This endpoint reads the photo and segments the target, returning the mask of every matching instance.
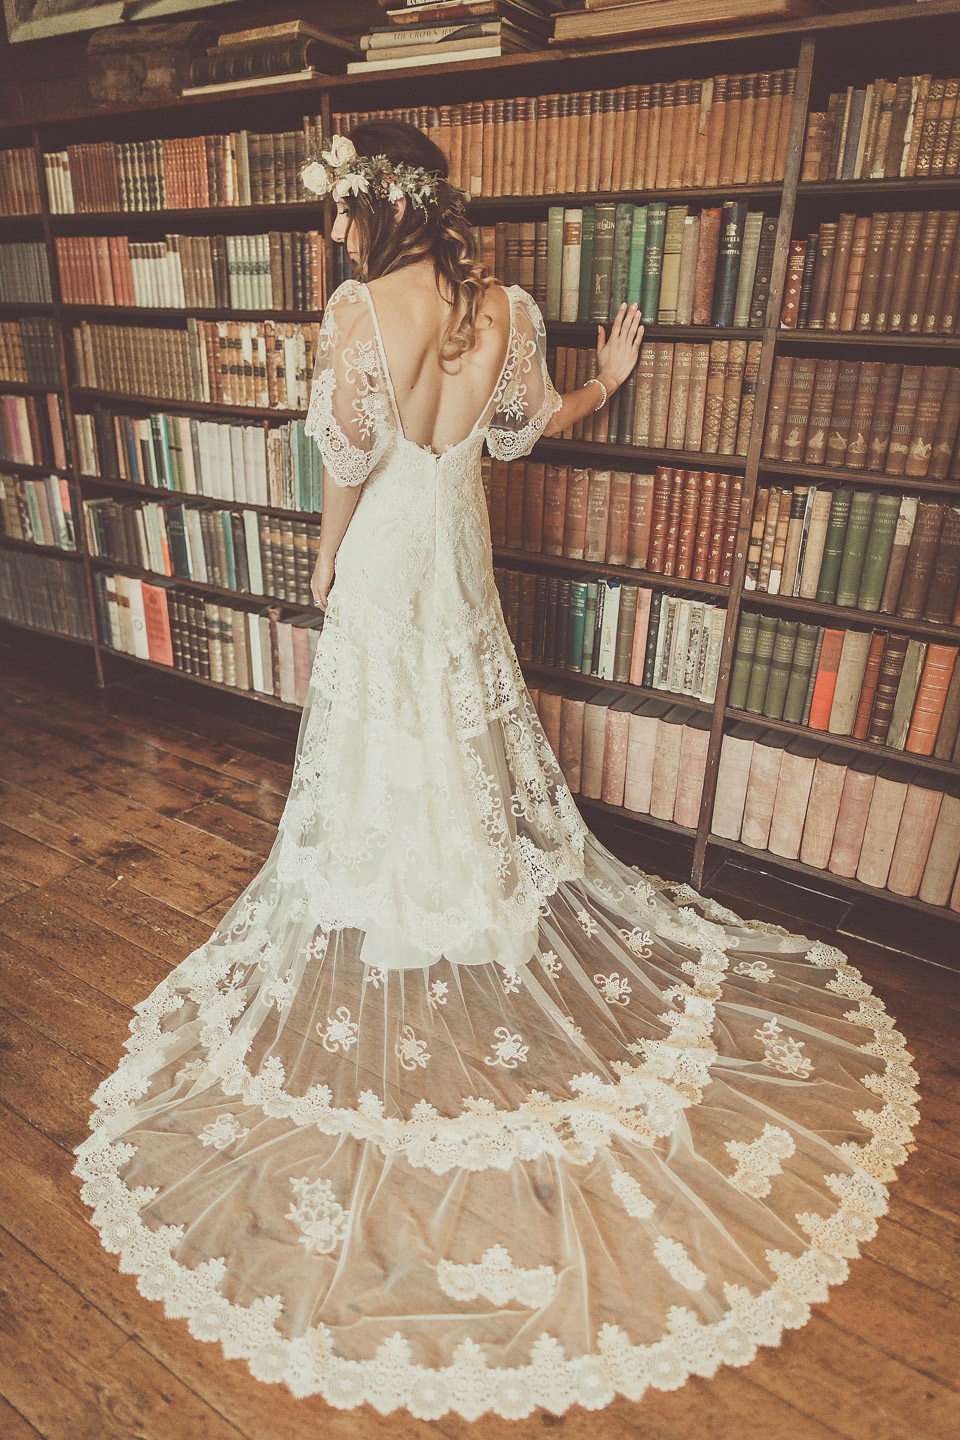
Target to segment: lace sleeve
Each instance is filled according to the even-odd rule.
[[[362,485],[382,457],[392,437],[390,412],[372,318],[356,281],[348,281],[339,286],[328,301],[319,333],[317,356],[304,434],[316,440],[326,469],[339,487]]]
[[[509,350],[494,410],[487,428],[487,443],[491,454],[498,459],[511,460],[528,454],[539,437],[548,419],[560,408],[562,401],[553,384],[547,367],[545,325],[539,308],[530,295],[519,287],[513,287],[513,320]]]

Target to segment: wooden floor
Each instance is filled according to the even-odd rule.
[[[898,1019],[922,1076],[921,1124],[916,1148],[892,1189],[892,1208],[846,1282],[804,1327],[742,1369],[723,1368],[712,1382],[694,1378],[677,1392],[650,1391],[639,1405],[620,1401],[597,1413],[575,1408],[559,1419],[539,1411],[523,1422],[442,1420],[428,1425],[400,1410],[383,1419],[369,1407],[343,1412],[252,1380],[245,1365],[190,1337],[184,1322],[167,1320],[100,1247],[71,1173],[72,1149],[85,1135],[90,1093],[120,1059],[132,1006],[199,942],[257,870],[271,842],[288,784],[297,724],[287,713],[228,718],[184,688],[149,694],[141,671],[104,694],[45,655],[0,647],[0,910],[3,1158],[0,1167],[3,1314],[0,1359],[1,1440],[151,1437],[155,1440],[302,1440],[306,1437],[531,1437],[553,1430],[581,1440],[940,1440],[960,1435],[960,1267],[957,1254],[960,1172],[958,1054],[960,973],[870,945],[845,940],[844,947]]]

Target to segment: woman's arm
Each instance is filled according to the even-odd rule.
[[[323,481],[322,516],[320,530],[320,547],[311,579],[311,591],[316,602],[322,610],[326,611],[329,593],[334,577],[335,557],[359,498],[361,486],[340,486],[332,478],[329,472],[325,470]]]
[[[598,326],[597,356],[598,362],[598,378],[606,389],[608,400],[628,377],[636,364],[643,336],[640,311],[636,303],[629,307],[623,302],[610,328],[610,337],[607,341],[603,326]],[[546,437],[560,434],[599,407],[602,396],[599,386],[591,381],[580,389],[561,396],[562,406],[548,421],[542,433]]]

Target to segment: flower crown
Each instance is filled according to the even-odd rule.
[[[441,183],[446,184],[454,205],[462,205],[465,193],[450,185],[440,173],[402,162],[393,163],[386,155],[359,156],[351,139],[341,135],[334,135],[326,149],[321,149],[319,158],[314,158],[301,170],[300,177],[304,187],[320,197],[330,194],[336,202],[348,195],[371,194],[379,199],[394,202],[406,197],[424,212],[428,203],[438,204],[438,190]]]

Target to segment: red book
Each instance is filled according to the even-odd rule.
[[[652,496],[652,507],[649,549],[646,568],[653,573],[662,573],[667,544],[667,537],[674,472],[671,467],[658,466],[655,472]]]
[[[173,653],[167,601],[167,590],[142,581],[141,585],[146,633],[150,660],[173,667]]]
[[[647,568],[651,532],[652,510],[654,487],[654,475],[635,474],[631,476],[630,503],[630,516],[628,538],[627,564],[634,568]]]
[[[734,556],[740,520],[740,513],[742,500],[743,478],[739,476],[730,477],[729,494],[725,522],[723,552],[718,579],[720,584],[725,585],[730,584]]]
[[[852,732],[853,738],[866,739],[888,633],[876,630],[872,635]]]
[[[824,730],[828,728],[844,636],[844,630],[825,629],[813,694],[808,724],[811,729]]]

